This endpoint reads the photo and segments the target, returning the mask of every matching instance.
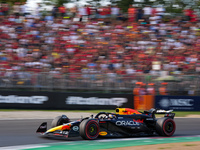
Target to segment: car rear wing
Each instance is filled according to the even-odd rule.
[[[158,109],[160,110],[156,110],[155,114],[164,114],[164,117],[168,117],[173,119],[175,115],[176,114],[171,112],[174,110],[164,110]]]
[[[176,114],[171,112],[173,112],[173,110],[169,110],[155,109],[153,108],[148,111],[145,111],[152,114],[154,118],[155,116],[155,114],[164,114],[164,117],[168,117],[173,119],[175,115]]]

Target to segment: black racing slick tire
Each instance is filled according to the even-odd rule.
[[[168,136],[168,137],[173,135],[176,129],[176,125],[173,119],[164,117],[165,118],[159,118],[156,123],[156,132],[161,136]]]
[[[86,119],[88,120],[84,120],[80,123],[79,128],[79,133],[82,138],[88,140],[95,140],[99,135],[99,129],[100,131],[99,126],[99,122],[98,124],[97,120],[93,119]]]
[[[64,123],[69,123],[70,122],[69,118],[65,115],[61,115],[63,116],[58,116],[55,118],[54,119],[51,124],[51,128],[61,125]]]

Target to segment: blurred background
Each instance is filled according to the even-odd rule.
[[[200,2],[197,0],[158,0],[86,0],[0,0],[0,83],[1,93],[5,93],[4,91],[54,92],[103,93],[115,93],[141,95],[200,96],[200,48],[200,33],[199,12]]]

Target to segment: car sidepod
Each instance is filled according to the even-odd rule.
[[[148,118],[152,118],[150,116],[140,114],[142,115],[117,115],[116,118],[109,119],[111,118],[99,120],[100,130],[99,136],[110,137],[120,137],[133,136],[144,135],[148,135],[153,134],[153,129],[151,129],[151,125],[152,127],[154,125],[154,121],[153,118],[148,120]],[[150,129],[149,127],[150,126]]]

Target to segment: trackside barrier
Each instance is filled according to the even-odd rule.
[[[133,108],[133,94],[116,94],[102,93],[76,93],[54,92],[31,92],[25,91],[27,92],[17,91],[0,91],[0,109],[56,109],[77,110],[85,110],[106,109],[114,109],[118,107],[124,107]]]
[[[142,96],[138,95],[136,96],[134,96],[134,109],[141,110],[148,110],[152,108],[154,108],[154,100],[155,96],[151,95],[140,95]]]

